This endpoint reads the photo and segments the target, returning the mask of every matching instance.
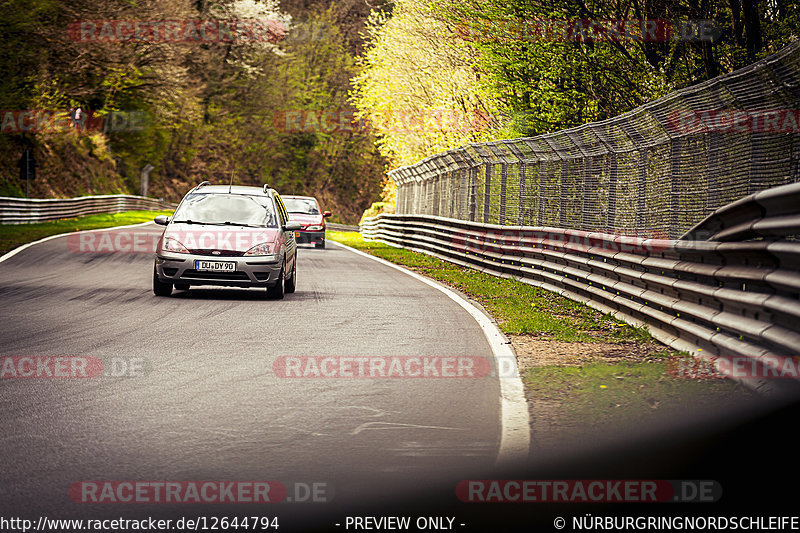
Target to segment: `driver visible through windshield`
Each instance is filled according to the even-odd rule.
[[[223,225],[235,225],[255,227],[277,227],[277,220],[272,203],[268,197],[234,194],[191,194],[186,197],[174,214],[173,221],[177,223],[189,223]]]
[[[320,213],[316,201],[312,199],[292,198],[288,198],[284,197],[283,200],[286,210],[290,213],[313,215],[319,215]]]

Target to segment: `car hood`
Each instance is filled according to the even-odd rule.
[[[317,215],[312,215],[297,213],[289,213],[290,220],[298,222],[305,225],[314,224],[322,224],[323,220],[323,216],[321,214]]]
[[[253,228],[237,226],[225,226],[179,223],[181,224],[170,224],[165,231],[163,238],[171,237],[178,241],[189,250],[221,250],[241,252],[245,252],[254,246],[266,242],[275,242],[281,232],[276,228]]]

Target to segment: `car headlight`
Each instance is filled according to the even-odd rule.
[[[319,225],[309,225],[311,226],[307,226],[305,229],[309,231],[319,231],[323,229],[323,226]]]
[[[163,241],[162,248],[163,251],[178,253],[188,254],[189,253],[185,246],[176,239],[169,237],[165,237]]]
[[[261,243],[254,246],[245,252],[244,256],[258,256],[273,255],[273,251],[272,249],[273,243]]]

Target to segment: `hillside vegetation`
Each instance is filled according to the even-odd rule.
[[[0,142],[0,195],[25,195],[17,164],[25,147],[32,147],[38,163],[37,178],[31,182],[31,197],[52,197],[139,191],[139,173],[146,164],[153,165],[148,194],[175,201],[192,185],[203,180],[259,185],[267,182],[284,194],[315,194],[341,221],[355,221],[372,202],[378,200],[387,165],[368,130],[330,129],[305,120],[291,121],[298,110],[316,110],[315,117],[352,112],[347,93],[357,68],[354,56],[362,47],[360,33],[369,8],[347,4],[262,1],[124,0],[2,0],[0,72],[0,110],[6,110]],[[119,21],[177,21],[238,21],[243,25],[267,22],[271,34],[255,38],[219,39],[119,39],[120,33],[89,32],[81,23],[111,21],[113,28],[121,28]],[[32,111],[39,116],[56,113],[56,117],[23,131],[16,119],[21,111]],[[87,120],[73,128],[68,111],[80,108]]]

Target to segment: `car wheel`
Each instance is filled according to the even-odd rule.
[[[296,256],[293,266],[291,277],[285,281],[284,288],[285,293],[294,293],[296,288]]]
[[[160,296],[170,296],[172,292],[173,287],[173,283],[167,283],[161,282],[158,278],[156,271],[154,269],[153,280],[153,291],[155,295]]]
[[[190,284],[186,283],[175,283],[173,287],[177,290],[186,291],[190,289]]]
[[[322,241],[315,244],[316,249],[317,248],[321,248],[324,249],[325,247],[325,239],[322,240]]]
[[[279,274],[278,279],[275,285],[267,288],[267,297],[271,299],[283,299],[284,295],[284,268],[282,268]]]

